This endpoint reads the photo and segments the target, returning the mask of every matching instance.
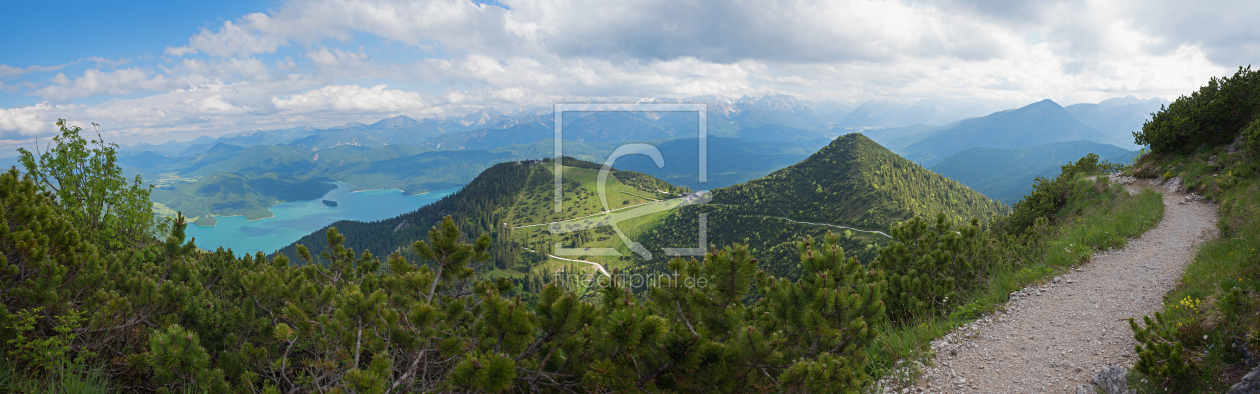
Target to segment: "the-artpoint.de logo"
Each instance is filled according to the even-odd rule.
[[[659,169],[665,166],[664,158],[659,149],[653,145],[641,143],[631,143],[620,146],[605,160],[597,178],[597,193],[603,210],[600,214],[549,224],[548,231],[553,234],[567,233],[605,226],[609,226],[630,250],[646,260],[652,259],[652,253],[641,244],[632,240],[618,227],[617,222],[678,208],[685,205],[704,204],[712,197],[706,192],[688,193],[673,199],[652,202],[611,210],[606,191],[606,182],[613,165],[619,157],[638,154],[650,157]],[[555,149],[554,212],[563,212],[563,170],[564,112],[697,112],[698,163],[697,174],[700,183],[707,183],[707,103],[567,103],[554,105],[554,145]],[[700,213],[699,218],[698,246],[693,248],[662,248],[666,256],[704,256],[707,246],[706,214]],[[614,248],[568,248],[557,242],[553,249],[554,255],[575,256],[622,256],[621,252]]]

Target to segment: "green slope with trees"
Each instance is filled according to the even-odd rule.
[[[515,231],[508,227],[548,223],[598,214],[604,210],[597,194],[596,181],[597,171],[602,165],[572,158],[565,158],[563,172],[564,208],[563,212],[554,212],[554,168],[552,160],[516,162],[497,164],[486,170],[456,193],[407,214],[376,222],[340,221],[327,226],[338,228],[346,237],[346,245],[357,250],[368,250],[379,254],[407,248],[414,239],[421,236],[443,217],[451,216],[463,231],[471,233],[491,234],[496,243],[494,265],[504,270],[515,268],[526,246],[536,250],[547,248],[555,242],[577,243],[581,246],[589,242],[580,234],[554,236],[545,233],[543,226]],[[613,170],[607,185],[609,209],[617,209],[672,197],[685,190],[641,173]],[[298,243],[311,245],[317,253],[321,251],[318,246],[326,231],[325,227],[278,251],[292,256]]]
[[[957,182],[927,170],[896,155],[862,135],[856,133],[839,137],[830,144],[803,161],[752,181],[712,191],[712,200],[708,205],[685,207],[661,218],[658,226],[646,231],[644,244],[654,248],[675,247],[695,247],[699,241],[699,216],[705,214],[708,243],[716,245],[744,243],[776,262],[790,262],[795,253],[794,242],[804,236],[820,236],[830,230],[846,234],[842,239],[844,247],[864,259],[873,258],[878,247],[890,238],[872,231],[887,233],[893,226],[916,216],[933,217],[943,212],[954,223],[967,223],[974,217],[984,221],[1007,212],[1008,208]],[[798,266],[789,264],[785,266],[766,265],[768,271],[783,278],[799,275]],[[664,267],[658,262],[645,262],[646,270],[658,270]],[[853,227],[848,230],[834,226]]]

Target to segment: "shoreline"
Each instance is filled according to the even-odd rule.
[[[378,188],[376,189],[369,189],[353,191],[349,192],[350,193],[355,193],[371,191],[380,190],[397,190],[401,192],[403,191],[403,189],[393,188]]]

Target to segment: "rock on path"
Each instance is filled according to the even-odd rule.
[[[902,392],[977,393],[1075,393],[1078,386],[1088,385],[1095,372],[1108,365],[1130,366],[1135,362],[1134,341],[1127,319],[1151,314],[1162,309],[1163,296],[1174,288],[1185,267],[1192,258],[1197,244],[1215,234],[1216,205],[1199,202],[1185,203],[1185,194],[1166,193],[1163,197],[1166,212],[1159,225],[1120,250],[1095,253],[1083,267],[1055,278],[1043,286],[1026,288],[1013,294],[1004,312],[993,314],[961,328],[932,344],[936,354],[935,367],[926,369],[917,386]]]

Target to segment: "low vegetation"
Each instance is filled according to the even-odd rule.
[[[1150,145],[1150,152],[1143,151],[1126,174],[1163,181],[1179,179],[1188,190],[1219,204],[1218,236],[1200,245],[1176,289],[1165,296],[1164,309],[1153,316],[1130,320],[1137,344],[1138,361],[1129,377],[1131,387],[1142,393],[1207,393],[1224,392],[1250,369],[1260,364],[1260,264],[1260,184],[1260,115],[1260,74],[1248,67],[1239,69],[1233,76],[1211,79],[1207,85],[1161,109],[1134,135],[1137,143]]]
[[[1141,393],[1177,392],[1186,393],[1214,393],[1226,391],[1252,368],[1260,365],[1260,258],[1260,142],[1255,115],[1260,103],[1255,101],[1260,85],[1256,85],[1257,74],[1246,68],[1231,78],[1215,79],[1190,97],[1182,97],[1156,116],[1143,130],[1151,141],[1184,141],[1184,145],[1173,146],[1152,144],[1152,152],[1135,164],[1132,172],[1138,176],[1173,179],[1180,178],[1189,190],[1219,204],[1217,225],[1220,235],[1200,245],[1176,289],[1165,296],[1163,311],[1131,322],[1137,341],[1139,358],[1129,383]],[[1209,99],[1231,104],[1227,106],[1203,102]]]
[[[893,372],[930,358],[930,342],[982,315],[1002,308],[1012,292],[1041,282],[1087,261],[1095,250],[1122,248],[1131,239],[1156,226],[1163,217],[1162,196],[1150,190],[1130,196],[1121,185],[1109,182],[1102,174],[1115,169],[1099,165],[1096,156],[1088,156],[1063,167],[1059,177],[1035,183],[1033,194],[1016,204],[1012,215],[997,219],[988,231],[976,231],[974,225],[956,233],[949,230],[946,223],[938,221],[935,227],[946,231],[923,231],[927,223],[915,220],[893,233],[901,238],[933,242],[945,246],[921,254],[915,270],[919,278],[902,278],[904,292],[931,295],[926,297],[900,296],[908,300],[890,305],[891,319],[885,323],[868,351],[871,356],[865,368],[876,374],[894,376]],[[903,239],[881,250],[880,265],[904,260]],[[905,237],[907,231],[927,236]],[[923,275],[924,270],[936,275]]]
[[[741,245],[713,249],[700,260],[673,259],[644,291],[632,292],[621,272],[587,287],[585,298],[554,284],[532,287],[528,298],[514,280],[488,275],[499,262],[495,249],[520,247],[498,239],[501,217],[446,217],[402,252],[382,258],[346,247],[346,235],[328,228],[321,251],[295,246],[292,264],[287,254],[235,256],[228,251],[204,252],[184,238],[185,218],[149,223],[118,221],[129,209],[98,212],[101,222],[123,224],[97,227],[76,226],[85,217],[74,200],[56,197],[32,175],[0,174],[0,204],[8,230],[0,240],[5,259],[0,260],[0,340],[7,344],[0,379],[17,391],[47,390],[67,382],[85,382],[96,389],[122,391],[296,392],[477,391],[692,391],[717,388],[727,391],[855,392],[869,387],[895,353],[886,348],[889,333],[917,330],[922,319],[961,319],[984,310],[983,296],[1011,272],[1021,281],[1064,263],[1019,261],[1007,250],[1048,234],[1047,249],[1063,236],[1046,223],[1070,223],[1087,204],[1071,204],[1087,197],[1111,202],[1129,197],[1101,178],[1087,179],[1097,160],[1086,158],[1063,171],[1073,180],[1042,185],[1069,197],[1059,212],[1040,212],[1032,231],[983,230],[976,219],[959,229],[943,215],[931,226],[916,218],[890,229],[894,239],[880,264],[866,264],[843,251],[841,234],[805,238],[795,243],[799,272],[796,278],[777,278],[761,269],[752,249]],[[516,215],[477,207],[522,207],[493,200],[527,171],[546,171],[505,164],[498,181],[483,181],[478,197],[460,201],[469,211]],[[61,193],[98,193],[108,207],[149,207],[143,189],[116,182],[81,191],[75,183],[58,183]],[[82,176],[81,157],[54,151],[44,153],[27,174],[63,171]],[[966,274],[922,289],[906,286],[918,272]],[[629,172],[620,176],[630,189],[666,187]],[[596,166],[572,161],[575,183]],[[80,140],[72,128],[62,136],[71,145]],[[902,294],[889,303],[890,280]],[[475,240],[460,229],[483,230]],[[140,234],[119,243],[119,234]],[[107,145],[96,154],[109,157]],[[1016,212],[1034,208],[1019,203]]]

